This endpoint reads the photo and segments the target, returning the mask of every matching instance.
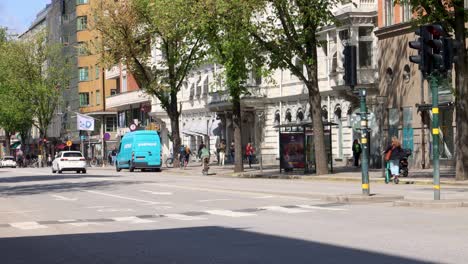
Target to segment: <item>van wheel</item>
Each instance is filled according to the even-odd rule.
[[[118,172],[122,171],[121,170],[117,164],[116,166],[116,171]]]

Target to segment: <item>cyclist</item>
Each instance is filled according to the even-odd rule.
[[[184,168],[186,168],[189,162],[191,153],[192,153],[190,147],[188,146],[186,146],[185,149],[184,165]]]
[[[200,157],[202,161],[203,167],[202,172],[205,176],[206,175],[208,174],[209,166],[208,167],[209,163],[210,155],[208,148],[206,146],[202,146],[204,147],[200,150]]]
[[[179,166],[182,168],[184,166],[185,154],[185,146],[182,144],[179,149]]]

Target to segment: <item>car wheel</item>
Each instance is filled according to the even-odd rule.
[[[53,168],[52,166],[52,173],[55,174],[56,172]]]
[[[86,169],[83,169],[81,172],[84,174],[88,173],[87,172]]]
[[[62,171],[59,166],[57,169],[57,172],[60,174],[62,174]]]
[[[78,174],[82,171],[79,170],[77,170],[76,173]]]

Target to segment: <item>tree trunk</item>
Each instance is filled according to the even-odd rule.
[[[459,63],[456,63],[456,101],[455,105],[456,109],[456,168],[456,180],[468,180],[468,81],[468,57],[466,47],[465,23],[464,14],[463,1],[455,1],[460,5],[455,7],[455,38],[461,43],[458,54],[458,59]]]
[[[179,113],[176,109],[175,113],[173,110],[170,112],[168,112],[171,124],[171,133],[173,144],[172,150],[173,154],[173,157],[174,167],[178,167],[179,165],[179,161],[178,157],[179,151],[181,144],[181,140],[179,132]]]
[[[326,152],[325,143],[324,130],[322,118],[321,107],[321,97],[319,92],[308,84],[309,94],[310,113],[313,121],[314,149],[315,147],[316,172],[317,175],[321,175],[328,174],[328,156]]]
[[[240,99],[238,96],[237,98],[233,98],[233,124],[234,130],[235,152],[235,163],[234,172],[243,172],[244,168],[243,167],[243,148],[242,144],[241,125],[242,121],[241,120],[241,110]]]
[[[5,131],[5,145],[6,143],[5,150],[5,156],[10,156],[11,137],[11,133],[9,131]]]

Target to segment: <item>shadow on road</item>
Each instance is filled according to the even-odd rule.
[[[139,181],[91,181],[93,182],[71,183],[42,184],[26,185],[17,186],[9,187],[0,187],[0,197],[18,196],[25,195],[30,195],[46,193],[57,193],[71,191],[75,191],[95,189],[105,189],[116,186],[121,185],[139,184],[143,184],[147,182]]]
[[[2,252],[2,262],[11,264],[30,263],[40,264],[45,263],[110,263],[114,264],[125,263],[162,263],[166,264],[181,263],[199,264],[218,263],[267,263],[271,264],[298,263],[386,263],[413,264],[428,263],[422,261],[333,245],[249,232],[239,229],[231,229],[219,227],[197,227],[178,229],[138,231],[47,236],[34,237],[0,238],[0,252]]]

